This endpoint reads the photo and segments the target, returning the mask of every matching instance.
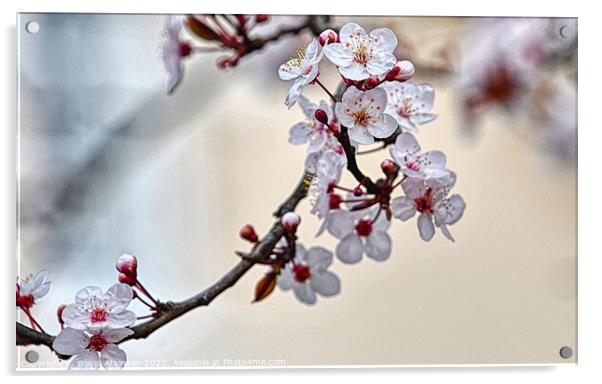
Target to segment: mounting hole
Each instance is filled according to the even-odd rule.
[[[564,359],[568,359],[572,357],[573,353],[573,352],[572,348],[568,346],[565,346],[561,348],[559,352],[560,356]]]
[[[562,25],[559,29],[559,33],[562,38],[568,38],[572,36],[573,36],[574,32],[573,27],[569,25]]]
[[[39,357],[39,353],[33,350],[29,350],[25,355],[25,358],[27,362],[32,363],[34,363],[38,361]]]
[[[40,27],[39,23],[35,21],[31,21],[27,23],[26,22],[25,28],[27,32],[31,34],[35,34],[39,31]]]

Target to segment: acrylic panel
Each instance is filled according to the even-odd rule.
[[[135,369],[261,366],[520,364],[576,363],[577,69],[577,19],[363,16],[22,14],[18,15],[18,148],[17,369],[115,368]]]

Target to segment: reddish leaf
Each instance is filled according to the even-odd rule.
[[[213,30],[193,16],[188,16],[186,19],[186,24],[193,33],[199,37],[206,40],[219,40],[219,37]]]
[[[255,290],[255,298],[253,302],[258,302],[264,299],[273,292],[276,285],[276,280],[277,276],[275,272],[271,272],[266,274],[260,279],[256,285]]]

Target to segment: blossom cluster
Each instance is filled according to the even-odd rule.
[[[126,354],[117,344],[135,333],[129,328],[139,319],[156,317],[160,311],[159,304],[140,283],[137,277],[137,258],[131,255],[125,254],[118,258],[116,266],[119,273],[118,278],[120,282],[113,285],[105,291],[96,286],[87,286],[77,292],[73,303],[59,306],[57,310],[57,317],[61,330],[53,341],[52,348],[56,353],[65,357],[72,357],[67,369],[97,369],[101,366],[107,369],[122,369],[126,362]],[[32,307],[49,292],[51,284],[47,279],[47,271],[43,270],[35,275],[24,279],[17,279],[16,288],[16,304],[27,316],[33,329],[45,332],[30,312]],[[128,308],[133,299],[138,299],[153,311],[150,315],[139,317]],[[136,289],[153,303],[149,303],[140,296]]]
[[[312,186],[313,204],[311,212],[321,220],[318,236],[326,232],[339,240],[334,252],[321,247],[306,248],[298,243],[293,231],[274,249],[271,270],[257,285],[256,300],[262,300],[276,285],[284,290],[293,289],[296,297],[305,304],[315,304],[316,295],[331,296],[341,291],[339,279],[327,270],[334,255],[345,264],[358,263],[364,256],[380,262],[390,258],[393,242],[388,231],[393,218],[406,221],[416,216],[419,235],[425,241],[430,241],[438,228],[448,240],[455,241],[449,228],[462,217],[466,204],[460,195],[450,193],[456,182],[456,173],[446,167],[446,155],[439,150],[423,151],[415,136],[421,126],[435,120],[437,116],[431,111],[436,93],[431,85],[409,82],[415,72],[414,66],[407,60],[398,61],[393,52],[398,44],[394,33],[385,27],[368,32],[354,22],[341,27],[339,34],[329,28],[279,67],[278,74],[281,79],[292,82],[284,103],[289,109],[297,103],[306,118],[289,129],[289,142],[294,145],[307,145],[306,171],[315,175]],[[381,163],[382,175],[375,183],[361,173],[355,160],[361,146],[374,144],[376,142],[392,144],[389,154]],[[336,67],[344,84],[341,94],[335,96],[320,80],[320,65],[325,56]],[[319,85],[330,99],[313,103],[301,94],[306,86]],[[356,179],[358,185],[347,187],[340,185],[343,170],[347,167]],[[301,222],[298,214],[289,212],[281,219],[284,227],[288,221]]]

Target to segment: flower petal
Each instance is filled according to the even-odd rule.
[[[304,79],[302,78],[297,78],[293,83],[293,84],[290,88],[286,98],[285,100],[285,104],[289,109],[295,104],[297,100],[300,96],[306,83]]]
[[[305,122],[300,122],[295,124],[290,128],[288,140],[290,144],[295,145],[299,145],[308,143],[310,137],[312,133],[311,127]]]
[[[377,38],[376,45],[381,49],[387,52],[392,53],[397,46],[398,42],[396,37],[394,33],[390,29],[386,28],[378,28],[371,31],[370,34],[373,37]]]
[[[340,279],[334,274],[327,271],[316,273],[311,275],[310,284],[314,291],[325,297],[333,296],[340,293]]]
[[[352,233],[347,236],[341,240],[341,241],[337,246],[335,251],[338,259],[347,264],[353,264],[358,262],[361,260],[364,249],[364,246],[359,236],[353,233]]]
[[[413,200],[405,196],[401,196],[396,198],[391,201],[390,207],[394,217],[399,219],[405,221],[409,219],[414,216],[416,212],[416,208]]]
[[[350,139],[354,142],[360,144],[368,145],[374,143],[374,137],[369,130],[365,126],[359,125],[354,125],[348,128],[348,132]]]
[[[36,300],[36,301],[39,300],[45,296],[49,291],[51,286],[51,282],[50,281],[46,281],[43,283],[38,287],[34,289],[30,292],[32,295]]]
[[[367,256],[377,261],[383,261],[389,258],[391,251],[391,240],[389,236],[386,232],[374,231],[367,237],[366,248],[366,252]]]
[[[323,48],[323,52],[326,57],[335,65],[339,67],[347,67],[353,62],[352,53],[350,49],[346,48],[343,44],[339,43],[333,43],[327,45]]]
[[[395,119],[391,115],[384,113],[382,119],[368,126],[368,130],[373,137],[380,138],[387,138],[391,136],[395,131],[398,125]]]
[[[104,299],[104,294],[103,290],[99,287],[93,286],[89,286],[80,290],[76,293],[75,304],[83,304],[87,302],[90,297],[96,297],[100,299]]]
[[[418,218],[418,223],[417,221],[419,231],[421,238],[425,241],[430,241],[434,235],[435,229],[432,219],[431,214],[427,213],[421,213]]]
[[[330,217],[329,222],[327,228],[330,233],[337,238],[341,239],[354,231],[354,222],[353,215],[349,212],[344,210],[340,210],[332,213]]]
[[[89,351],[91,350],[84,349],[77,354],[71,361],[68,367],[69,370],[86,370],[99,369],[100,365],[99,357],[97,352]]]
[[[116,343],[122,340],[128,336],[133,335],[134,331],[128,328],[119,328],[115,329],[107,329],[103,330],[103,333],[108,341],[111,343]]]
[[[77,354],[88,346],[89,339],[82,330],[76,330],[72,328],[67,327],[62,330],[56,337],[53,342],[52,346],[53,350],[60,354],[69,356]]]
[[[116,313],[111,313],[107,320],[105,325],[114,328],[122,328],[127,327],[135,323],[136,319],[136,316],[134,312],[128,310],[124,310]]]
[[[370,73],[367,68],[367,67],[359,63],[353,61],[346,66],[339,66],[339,71],[342,76],[350,80],[358,81],[367,79],[370,75]]]
[[[75,329],[80,330],[84,330],[90,322],[89,316],[78,308],[77,304],[71,304],[64,308],[62,315],[62,319],[66,326]]]
[[[316,302],[316,295],[312,288],[311,288],[309,284],[296,284],[293,289],[295,296],[302,302],[306,304],[311,305]]]
[[[312,270],[325,271],[332,262],[333,258],[333,253],[325,248],[318,246],[316,246],[309,249],[307,257],[307,261],[309,265]]]
[[[294,284],[294,280],[290,266],[286,266],[285,268],[281,269],[280,273],[277,277],[277,284],[280,289],[284,291],[286,291],[292,288]]]
[[[107,291],[105,295],[106,300],[108,304],[108,310],[113,313],[123,311],[130,303],[133,298],[133,291],[129,285],[121,283],[117,283],[110,287]]]
[[[386,74],[389,71],[394,67],[397,61],[396,57],[390,53],[381,52],[373,55],[368,61],[366,65],[366,69],[369,74],[377,76]]]
[[[122,369],[126,362],[126,353],[122,350],[115,344],[108,344],[101,352],[101,357],[102,366],[106,369],[110,370],[115,369]]]

